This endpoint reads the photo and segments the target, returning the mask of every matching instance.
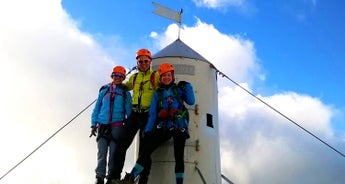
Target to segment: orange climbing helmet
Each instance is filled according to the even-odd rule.
[[[151,59],[152,59],[151,52],[149,50],[145,49],[141,49],[137,51],[136,55],[136,59],[138,59],[139,56],[147,56]]]
[[[113,69],[112,75],[114,73],[118,73],[124,75],[122,76],[126,76],[126,71],[124,67],[120,66],[115,66]]]
[[[160,75],[161,75],[167,72],[172,71],[172,72],[174,71],[174,67],[169,63],[164,63],[160,65],[158,69],[159,76]]]

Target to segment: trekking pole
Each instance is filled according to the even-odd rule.
[[[137,69],[137,66],[135,66],[131,68],[130,69],[127,73],[126,76],[128,75],[133,71]]]

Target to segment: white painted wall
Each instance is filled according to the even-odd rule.
[[[203,177],[207,184],[221,184],[221,171],[220,158],[218,113],[217,76],[215,69],[211,68],[207,62],[194,59],[179,57],[166,57],[154,59],[152,63],[154,69],[157,69],[160,64],[168,62],[172,64],[175,68],[175,74],[176,82],[183,80],[190,82],[193,86],[195,92],[196,104],[192,106],[186,106],[189,110],[190,118],[189,130],[191,138],[187,140],[185,148],[185,178],[184,183],[189,184],[203,184],[201,177]],[[175,184],[175,176],[174,172],[175,162],[173,152],[173,144],[172,139],[156,150],[151,156],[153,161],[151,171],[149,182],[151,184]],[[207,125],[207,114],[211,115],[213,128]],[[196,167],[198,167],[201,173],[200,175]]]

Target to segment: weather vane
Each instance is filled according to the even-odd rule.
[[[163,6],[157,3],[153,2],[153,4],[157,9],[152,13],[154,13],[163,17],[174,21],[178,23],[179,28],[178,33],[178,38],[180,38],[180,31],[181,27],[182,17],[183,10],[181,8],[180,12],[173,10],[169,8]]]

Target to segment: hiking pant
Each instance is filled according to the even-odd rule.
[[[119,168],[116,156],[120,150],[118,142],[124,137],[126,133],[123,126],[112,127],[105,127],[105,129],[102,129],[102,125],[98,130],[97,143],[98,150],[97,157],[97,166],[95,170],[97,178],[98,177],[103,178],[107,177],[109,179],[120,179],[120,174],[116,175],[114,174],[119,173],[113,169]],[[106,168],[108,164],[108,172],[106,172]],[[109,133],[107,130],[104,130],[108,128]]]
[[[145,167],[150,167],[151,165],[151,155],[153,151],[165,142],[169,140],[172,136],[173,138],[174,146],[175,168],[175,173],[184,173],[184,150],[186,139],[186,137],[184,133],[179,130],[166,130],[162,129],[157,129],[153,134],[148,137],[144,138],[146,139],[143,146],[143,149],[137,161],[137,164],[139,164],[143,166],[145,171]]]
[[[117,152],[115,156],[117,160],[115,161],[118,162],[118,163],[115,169],[115,173],[113,174],[121,174],[123,168],[127,150],[132,143],[136,134],[137,134],[138,130],[139,130],[139,155],[141,154],[144,140],[143,138],[143,134],[148,118],[148,112],[144,112],[140,113],[138,112],[132,111],[131,115],[128,117],[124,126],[127,135],[124,141],[119,142],[120,144],[119,148],[119,152]],[[148,165],[146,169],[141,173],[139,183],[147,183],[149,172],[150,174],[151,162],[152,161],[148,161]]]

